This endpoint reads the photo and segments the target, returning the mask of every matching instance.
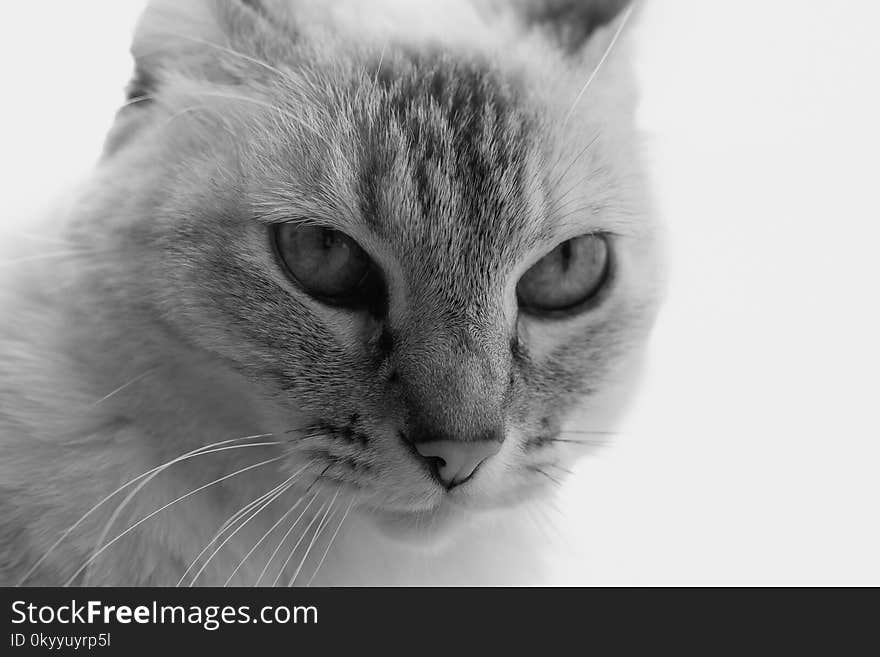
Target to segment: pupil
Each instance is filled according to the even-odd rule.
[[[570,240],[562,244],[561,248],[562,264],[562,268],[564,272],[567,272],[570,266],[571,261],[572,249],[572,244]]]
[[[324,229],[322,232],[323,249],[328,250],[337,245],[339,240],[334,230]]]

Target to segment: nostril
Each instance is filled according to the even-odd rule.
[[[422,455],[422,458],[425,462],[433,475],[438,479],[442,479],[440,473],[442,469],[446,467],[446,462],[443,458],[426,456]]]

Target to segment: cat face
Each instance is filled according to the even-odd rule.
[[[610,44],[613,26],[574,59],[539,36],[518,39],[503,56],[473,44],[414,43],[404,38],[372,43],[291,27],[296,14],[277,14],[280,3],[215,3],[208,17],[215,33],[158,40],[171,56],[141,43],[135,102],[121,114],[106,165],[137,182],[132,220],[121,225],[120,237],[146,246],[137,266],[143,298],[186,343],[242,376],[251,394],[265,403],[265,422],[284,439],[290,470],[305,468],[311,485],[357,494],[358,508],[394,525],[416,518],[448,518],[525,501],[556,484],[591,436],[559,432],[574,409],[583,408],[589,429],[606,430],[653,315],[656,271],[655,237],[646,215],[631,131],[631,98],[616,66],[608,65],[582,100],[576,95]]]

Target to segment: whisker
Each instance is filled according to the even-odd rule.
[[[566,115],[562,124],[563,130],[566,126],[580,101],[596,77],[615,46],[619,38],[633,11],[633,5],[630,5],[625,11],[615,32],[609,44],[605,50],[600,60],[574,101],[571,107]]]
[[[271,436],[274,434],[259,434],[226,440],[200,447],[143,473],[125,483],[109,494],[88,510],[72,525],[64,531],[56,541],[31,567],[17,585],[22,585],[33,573],[76,528],[102,506],[116,495],[131,485],[150,475],[156,474],[175,464],[204,454],[213,453],[207,450],[243,440],[258,439]],[[256,445],[252,444],[247,446],[259,446],[278,443],[261,443]],[[218,451],[226,451],[222,449]]]
[[[297,541],[281,568],[272,585],[274,587],[276,586],[288,564],[294,555],[299,546],[305,538],[309,531],[324,509],[328,502],[324,502],[315,515],[306,527],[303,533]]]
[[[588,202],[584,203],[582,198],[573,197],[563,202],[564,198],[593,175],[592,172],[583,176],[558,199],[551,204],[548,211],[555,217],[560,217],[565,218],[576,212],[582,212],[596,206]]]
[[[319,494],[315,493],[300,514],[292,524],[277,545],[255,583],[254,587],[259,586],[269,567],[285,542],[302,517],[303,517],[313,503],[317,498]]]
[[[543,440],[547,442],[560,443],[565,443],[586,445],[601,446],[607,446],[611,444],[611,441],[587,440],[561,439],[557,438],[547,438]]]
[[[555,468],[566,474],[574,476],[574,471],[554,463],[546,463],[545,465],[548,467]]]
[[[257,498],[240,509],[226,520],[221,526],[217,534],[217,538],[221,535],[234,523],[241,517],[262,501],[261,498]],[[315,461],[311,460],[301,469],[296,472],[293,476],[298,476],[301,472]]]
[[[174,586],[179,587],[183,582],[205,553],[225,534],[228,529],[249,512],[251,511],[268,497],[282,488],[284,488],[285,482],[282,482],[246,504],[226,519],[226,520],[211,538],[186,568]]]
[[[260,504],[269,494],[273,493],[277,489],[273,489],[258,497],[239,509],[226,519],[217,532],[212,540],[197,557],[196,562],[200,558],[213,542],[219,539],[228,529],[256,506]]]
[[[152,512],[129,527],[94,553],[67,581],[64,586],[69,586],[76,578],[83,571],[106,550],[126,535],[145,522],[171,506],[199,492],[230,478],[259,467],[282,460],[285,457],[275,457],[246,467],[197,488],[181,496]]]
[[[558,198],[551,203],[548,210],[558,222],[562,222],[569,217],[587,211],[595,211],[603,207],[594,202],[584,202],[583,198],[575,196],[567,198],[587,181],[597,175],[595,170],[592,170],[581,177],[575,182]],[[562,227],[566,227],[564,223]]]
[[[196,562],[200,558],[213,542],[217,540],[234,524],[242,517],[252,510],[256,506],[260,504],[266,497],[274,492],[284,484],[282,483],[275,488],[260,496],[245,505],[239,509],[224,521],[212,540],[197,557]]]
[[[293,475],[284,482],[270,492],[263,502],[227,536],[214,550],[208,557],[193,577],[188,586],[193,587],[198,579],[221,549],[242,529],[252,520],[259,515],[292,486]]]
[[[302,496],[280,518],[270,527],[241,560],[224,583],[224,587],[228,586],[231,581],[243,565],[250,557],[253,553],[272,532],[301,504],[305,496]],[[308,464],[292,476],[296,478],[296,476],[311,464]]]
[[[570,171],[582,156],[588,152],[592,146],[596,143],[602,133],[598,132],[594,136],[569,163],[563,172],[557,177],[555,181],[550,187],[550,192],[554,193]],[[555,203],[560,202],[582,183],[585,178],[583,178],[563,194]],[[558,210],[554,203],[554,210]]]
[[[356,500],[356,496],[353,496],[341,519],[329,541],[319,562],[312,575],[305,586],[310,587],[316,577],[326,558],[339,532],[354,504]]]
[[[96,406],[106,401],[115,395],[121,392],[130,386],[144,378],[155,370],[157,368],[151,368],[118,387],[91,405]]]
[[[226,519],[216,533],[214,537],[199,555],[197,555],[197,560],[208,548],[215,541],[222,535],[235,523],[243,516],[245,515],[261,502],[264,499],[265,495],[261,495],[236,511]]]
[[[195,566],[208,549],[235,523],[255,507],[261,504],[264,500],[284,487],[294,479],[313,462],[311,461],[301,469],[294,473],[291,477],[274,488],[261,495],[238,510],[224,522],[219,530],[201,551],[183,573],[175,586],[180,586],[187,575]],[[250,520],[250,517],[235,529],[235,532]]]
[[[293,586],[296,579],[299,575],[318,538],[325,528],[329,523],[330,512],[334,505],[339,493],[338,487],[332,498],[322,519],[317,528],[293,576],[288,583],[288,588]],[[335,516],[336,511],[333,512]]]
[[[321,479],[326,473],[333,465],[333,463],[329,463],[315,478],[306,490],[306,492],[310,491]]]
[[[182,39],[210,47],[257,65],[286,79],[291,79],[290,75],[262,60],[252,57],[241,52],[214,42],[201,39],[177,32],[163,31],[163,33],[173,37]]]
[[[282,482],[276,486],[239,509],[231,516],[227,520],[192,561],[181,576],[175,586],[179,587],[187,576],[200,560],[203,555],[210,549],[231,526],[245,515],[263,502],[269,497],[286,486],[286,482]]]
[[[560,487],[563,486],[563,482],[557,478],[551,475],[539,467],[535,466],[528,466],[533,471],[541,474]]]
[[[204,91],[200,91],[198,95],[248,102],[271,110],[277,112],[293,121],[302,127],[310,131],[332,148],[332,145],[325,135],[322,134],[319,130],[305,122],[299,117],[291,113],[276,105],[247,96],[218,92]]]
[[[101,547],[114,523],[133,498],[155,478],[164,471],[164,469],[154,473],[139,484],[129,493],[117,507],[107,522],[96,544],[96,551]],[[269,443],[260,443],[220,448],[199,452],[198,456],[235,449],[271,445],[280,443],[274,442]]]
[[[67,257],[100,255],[107,252],[103,251],[72,250],[72,251],[45,253],[29,256],[22,257],[10,260],[0,261],[0,267],[28,262]]]
[[[305,498],[301,497],[261,536],[261,537],[243,557],[224,583],[223,587],[228,587],[233,578],[254,552],[273,531],[287,518],[295,511]]]

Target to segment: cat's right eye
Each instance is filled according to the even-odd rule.
[[[305,292],[330,304],[354,307],[368,304],[375,290],[376,271],[372,261],[363,249],[352,239],[340,231],[319,226],[285,223],[274,227],[275,248],[288,273]]]

